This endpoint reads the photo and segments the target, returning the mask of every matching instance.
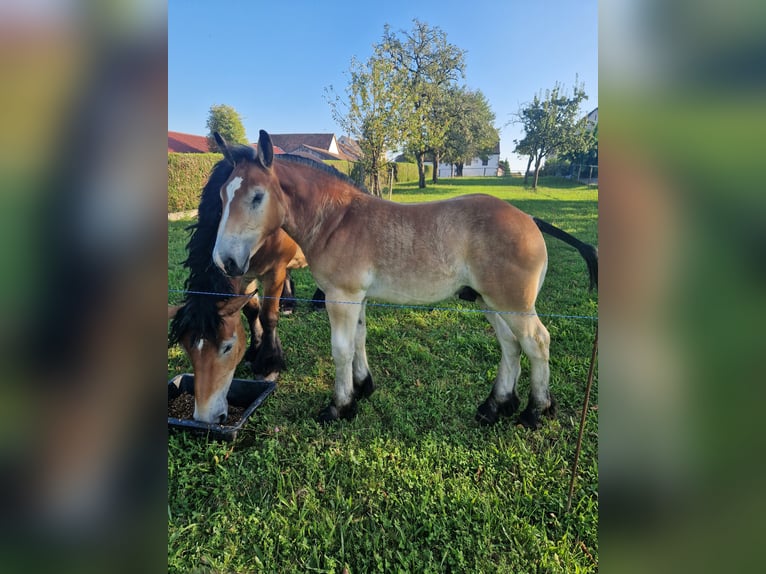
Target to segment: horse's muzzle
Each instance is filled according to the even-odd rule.
[[[247,269],[242,267],[233,257],[226,257],[223,261],[223,270],[228,276],[233,277],[239,277],[244,275]]]

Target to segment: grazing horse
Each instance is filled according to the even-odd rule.
[[[218,136],[219,146],[236,166],[221,191],[224,206],[213,254],[214,261],[228,276],[240,276],[248,271],[250,252],[261,247],[271,234],[282,228],[301,246],[318,286],[325,291],[331,328],[332,353],[336,371],[333,399],[317,418],[324,423],[356,415],[356,401],[375,391],[365,351],[366,331],[365,310],[368,297],[400,304],[428,304],[456,295],[477,301],[491,311],[486,316],[496,332],[503,357],[490,395],[478,408],[476,418],[480,423],[493,424],[500,415],[509,416],[520,406],[515,387],[520,373],[520,352],[527,354],[531,365],[529,401],[519,420],[528,427],[538,427],[540,414],[553,412],[555,404],[549,390],[549,334],[535,312],[535,303],[549,263],[542,232],[550,233],[576,247],[587,262],[592,286],[597,283],[597,253],[594,247],[489,195],[469,195],[422,204],[396,204],[361,192],[350,180],[311,160],[283,155],[275,157],[269,135],[261,130],[256,159],[236,160],[237,147],[230,147]]]
[[[204,422],[221,422],[226,419],[228,408],[226,396],[236,368],[243,357],[250,360],[254,374],[268,378],[285,367],[281,344],[277,331],[280,295],[291,295],[288,270],[306,266],[305,257],[295,242],[283,231],[277,228],[263,238],[263,242],[248,254],[248,272],[235,279],[228,278],[213,262],[212,253],[223,208],[220,193],[221,185],[227,181],[237,161],[255,160],[254,149],[243,146],[239,151],[216,164],[203,190],[198,212],[198,221],[189,228],[193,230],[186,247],[189,257],[182,263],[190,270],[185,285],[187,294],[183,305],[169,307],[170,330],[169,344],[180,343],[191,360],[195,376],[195,419]],[[249,348],[239,311],[244,310],[251,332]],[[257,278],[260,282],[261,300],[254,292]]]

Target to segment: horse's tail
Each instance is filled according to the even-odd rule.
[[[598,252],[596,247],[587,243],[581,241],[571,235],[547,222],[537,218],[533,217],[535,223],[541,232],[548,234],[576,248],[579,252],[586,262],[588,268],[590,280],[590,291],[598,287]]]

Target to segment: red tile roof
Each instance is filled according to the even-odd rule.
[[[168,131],[168,152],[181,153],[209,153],[207,141],[207,137],[177,132]],[[284,150],[278,146],[274,144],[274,154],[285,154]],[[257,148],[257,144],[253,142],[252,147]]]
[[[208,153],[209,151],[206,137],[176,132],[168,131],[168,152],[183,153]]]

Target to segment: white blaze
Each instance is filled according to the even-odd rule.
[[[213,253],[213,258],[216,263],[222,270],[224,266],[219,253],[219,249],[221,237],[224,228],[229,215],[229,208],[236,192],[240,187],[243,181],[242,177],[235,177],[227,184],[224,190],[225,194],[221,219],[219,225],[218,233]]]

